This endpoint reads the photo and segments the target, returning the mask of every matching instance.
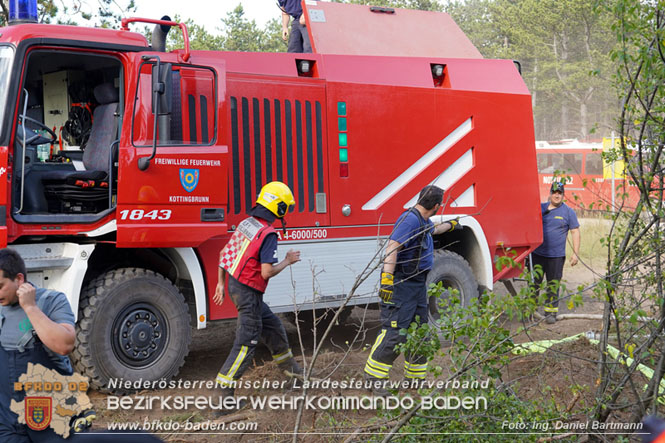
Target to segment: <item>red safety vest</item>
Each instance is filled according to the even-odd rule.
[[[276,232],[273,226],[262,220],[253,217],[249,217],[240,223],[229,241],[223,249],[220,255],[220,261],[219,265],[240,282],[257,290],[263,293],[267,286],[268,281],[261,276],[261,266],[259,253],[262,242],[266,235]]]

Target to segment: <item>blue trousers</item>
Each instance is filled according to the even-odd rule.
[[[540,265],[543,270],[543,275],[534,277],[534,287],[539,287],[544,276],[548,284],[546,291],[546,302],[543,310],[548,314],[555,314],[558,312],[559,298],[559,288],[553,289],[551,285],[555,285],[561,280],[565,261],[565,257],[546,257],[533,253],[531,254],[533,266]]]
[[[387,379],[394,361],[398,355],[395,349],[397,345],[406,342],[406,336],[399,333],[400,329],[407,329],[413,321],[422,324],[428,322],[428,305],[427,301],[426,272],[410,278],[396,271],[394,278],[395,283],[392,303],[381,302],[380,311],[380,317],[382,328],[372,348],[365,367],[365,373],[371,377],[381,379]],[[405,378],[420,379],[425,378],[427,366],[426,360],[416,352],[405,355]]]
[[[239,379],[252,362],[256,347],[260,339],[269,348],[275,362],[279,364],[285,364],[293,359],[293,355],[288,343],[286,332],[280,319],[274,314],[263,300],[262,293],[242,284],[230,276],[229,287],[229,292],[238,312],[236,336],[231,352],[222,366],[217,377],[217,382],[223,386],[233,386],[233,381]]]
[[[298,19],[292,19],[291,32],[289,37],[287,53],[311,53],[312,49],[308,33],[306,26],[301,25]]]

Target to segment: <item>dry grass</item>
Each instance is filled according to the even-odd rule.
[[[601,239],[608,235],[612,221],[596,217],[579,218],[581,235],[580,254],[580,259],[590,267],[597,270],[605,268],[607,259],[607,248],[606,244],[601,244]],[[567,257],[572,256],[572,241],[569,235],[567,249]]]

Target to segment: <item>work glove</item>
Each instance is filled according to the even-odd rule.
[[[70,425],[70,432],[75,433],[80,433],[85,431],[91,427],[92,423],[96,418],[96,414],[94,410],[87,410],[77,416],[72,417]]]
[[[457,218],[449,220],[448,221],[449,224],[451,224],[451,227],[448,232],[453,232],[451,231],[462,229],[462,225],[459,222],[459,217],[457,217]]]
[[[391,303],[392,298],[393,294],[394,278],[393,274],[385,272],[381,272],[381,283],[379,292],[379,296],[384,303]]]

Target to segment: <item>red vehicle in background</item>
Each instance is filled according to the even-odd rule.
[[[349,306],[375,303],[381,245],[400,213],[414,204],[421,187],[433,183],[446,189],[446,206],[435,222],[460,217],[463,229],[435,239],[436,257],[430,280],[458,289],[464,302],[519,271],[494,267],[499,256],[508,255],[520,262],[542,241],[531,97],[513,61],[484,59],[447,14],[320,2],[313,5],[303,2],[315,54],[191,51],[184,24],[144,19],[125,19],[121,30],[18,23],[0,30],[0,206],[0,241],[23,254],[33,283],[65,292],[77,317],[77,347],[72,356],[77,370],[90,377],[93,386],[105,387],[111,379],[151,380],[175,376],[188,352],[192,326],[203,329],[209,321],[236,317],[232,303],[213,304],[219,253],[255,200],[262,185],[276,179],[292,188],[297,203],[280,238],[281,250],[300,249],[302,262],[272,280],[265,299],[275,313],[339,307],[359,276],[368,277],[355,290]],[[178,27],[184,36],[184,47],[167,53],[164,42],[170,26]],[[132,21],[156,23],[151,47],[143,35],[127,30]],[[84,106],[93,111],[88,124],[79,119]]]
[[[624,161],[607,162],[602,155],[603,151],[609,149],[612,145],[612,138],[606,138],[597,141],[583,142],[576,140],[565,140],[554,142],[536,141],[536,148],[538,163],[539,187],[541,201],[547,201],[553,176],[566,177],[566,201],[572,208],[592,211],[613,211],[622,208],[634,208],[639,198],[639,193],[637,189],[624,174]],[[619,141],[615,138],[614,143]]]

